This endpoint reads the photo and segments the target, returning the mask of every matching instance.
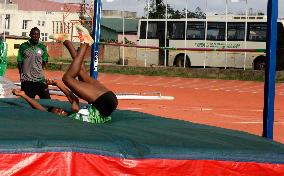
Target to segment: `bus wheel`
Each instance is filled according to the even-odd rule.
[[[175,67],[184,67],[184,55],[181,55],[177,56],[177,57],[175,61],[175,64],[173,64],[177,66]],[[191,66],[190,62],[188,58],[186,58],[186,60],[185,67],[188,68]]]
[[[264,71],[266,66],[265,59],[265,57],[259,57],[261,58],[257,58],[254,62],[254,70],[259,70]]]

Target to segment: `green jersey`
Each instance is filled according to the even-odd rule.
[[[104,123],[111,120],[111,118],[110,116],[106,117],[101,116],[100,113],[94,106],[90,105],[89,106],[85,106],[76,113],[69,115],[69,117],[82,121],[93,123]]]

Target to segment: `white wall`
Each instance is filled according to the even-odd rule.
[[[63,21],[63,14],[67,15],[63,11],[61,12],[36,11],[24,11],[18,10],[17,5],[13,4],[7,4],[5,12],[4,11],[4,5],[0,3],[0,13],[2,18],[0,18],[0,33],[4,32],[3,31],[4,13],[6,14],[10,14],[10,28],[4,31],[9,32],[9,36],[10,35],[22,36],[23,31],[24,33],[25,31],[28,37],[30,31],[32,27],[37,27],[40,29],[41,33],[47,33],[47,36],[54,33],[53,32],[54,30],[56,34],[56,29],[55,31],[56,25],[52,22],[56,21],[61,22]],[[79,21],[79,17],[77,13],[71,13],[69,12],[67,17],[65,19],[66,22],[70,22],[71,20],[75,21]],[[28,24],[26,29],[23,29],[23,20],[29,20],[27,24]],[[73,35],[76,35],[76,30],[73,30]],[[38,25],[38,21],[40,21],[40,25]],[[42,25],[43,20],[44,21],[44,25]],[[53,41],[51,40],[47,39],[47,41]]]
[[[137,44],[137,35],[135,34],[131,35],[133,34],[125,34],[124,37],[128,39],[127,40],[131,41],[132,43]],[[118,34],[118,42],[123,42],[123,34]]]

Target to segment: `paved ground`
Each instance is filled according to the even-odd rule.
[[[165,96],[172,96],[176,99],[170,101],[164,100],[120,100],[118,109],[138,111],[169,118],[174,118],[204,124],[244,131],[261,136],[262,132],[263,104],[264,100],[263,96],[264,84],[260,82],[244,81],[218,80],[197,79],[189,78],[179,78],[167,77],[130,75],[110,74],[104,74],[99,74],[100,81],[115,92],[120,93],[160,92]],[[274,140],[284,143],[284,84],[276,84],[275,107],[275,115]],[[13,68],[7,71],[7,77],[13,81],[18,82],[19,78],[18,71]],[[46,76],[52,78],[61,78],[63,73],[59,71],[47,71]],[[63,100],[65,97],[53,96],[53,98]]]

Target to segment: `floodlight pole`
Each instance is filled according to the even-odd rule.
[[[92,49],[91,56],[90,73],[91,77],[95,79],[99,78],[98,77],[98,68],[99,50],[100,34],[100,30],[101,12],[101,6],[102,8],[101,0],[95,0],[94,5],[94,11],[93,24],[93,28],[92,35],[94,39],[94,43]]]
[[[2,21],[3,35],[3,41],[6,41],[6,19],[7,21],[6,16],[6,12],[7,4],[7,0],[5,0],[4,3],[3,14]]]
[[[188,23],[188,0],[186,0],[185,16],[185,21],[186,19],[184,29],[185,30],[184,35],[184,48],[187,48],[187,29],[188,25],[187,27]],[[184,50],[184,59],[183,66],[185,69],[186,63],[187,50]]]
[[[144,65],[146,68],[147,64],[147,51],[148,41],[148,37],[149,23],[149,18],[150,4],[149,0],[147,0],[147,14],[146,12],[147,16],[146,29],[146,37],[145,35],[146,39],[145,44],[146,44],[144,58]]]
[[[277,34],[277,29],[278,7],[278,0],[268,0],[267,11],[267,35],[266,52],[267,50],[266,57],[265,82],[264,91],[264,102],[263,123],[263,137],[265,137],[269,139],[273,139],[273,134],[274,112],[274,108],[275,90],[276,60],[276,56]]]
[[[167,0],[166,0],[166,4],[165,15],[165,31],[164,36],[165,34],[164,46],[166,49],[167,45],[167,34],[168,30],[167,32],[168,24],[168,11],[167,13],[168,9],[168,4]],[[167,51],[168,50],[164,49],[164,67],[168,66],[167,65]]]

